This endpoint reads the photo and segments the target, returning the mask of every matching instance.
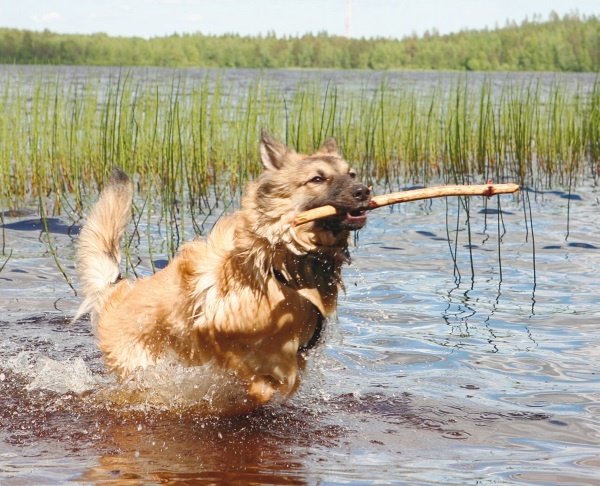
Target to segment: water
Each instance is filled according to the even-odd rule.
[[[55,265],[35,211],[4,217],[5,252],[11,256],[0,275],[0,483],[10,485],[84,483],[142,484],[207,482],[289,484],[323,483],[416,484],[594,484],[600,476],[600,384],[599,377],[600,337],[598,299],[600,289],[599,190],[591,183],[583,183],[571,197],[559,190],[502,197],[503,235],[499,243],[497,205],[492,199],[486,213],[483,199],[471,199],[471,247],[469,251],[465,218],[455,199],[419,202],[373,211],[353,250],[353,264],[345,270],[346,294],[340,298],[338,322],[329,323],[326,342],[314,350],[301,392],[288,403],[259,410],[246,417],[227,419],[203,418],[185,399],[193,395],[194,375],[186,376],[184,370],[168,369],[142,377],[146,384],[161,383],[162,394],[151,396],[131,383],[122,386],[106,373],[87,321],[69,324],[79,302]],[[74,279],[73,246],[78,227],[66,218],[51,219],[52,240],[66,274]],[[457,277],[447,235],[457,242]],[[531,201],[533,220],[525,217],[524,203]],[[140,268],[150,269],[150,262],[143,260]]]
[[[408,87],[424,94],[431,93],[432,89],[441,86],[451,86],[462,80],[467,80],[471,88],[478,90],[484,82],[490,80],[492,88],[496,94],[501,94],[508,84],[513,83],[517,86],[539,85],[545,94],[553,84],[560,84],[571,90],[581,89],[584,94],[589,93],[598,78],[596,73],[511,72],[507,73],[432,71],[364,71],[342,70],[296,70],[274,69],[265,70],[247,69],[211,69],[195,68],[181,69],[154,67],[135,68],[67,66],[0,65],[0,77],[9,91],[25,86],[37,86],[40,79],[46,79],[49,84],[61,79],[70,81],[63,84],[65,90],[77,91],[94,80],[99,80],[102,86],[132,78],[141,82],[158,86],[160,90],[167,94],[171,93],[173,80],[186,80],[186,85],[178,87],[184,92],[198,83],[220,79],[228,86],[234,86],[243,93],[259,79],[286,93],[292,93],[305,82],[321,82],[324,88],[338,87],[349,90],[361,90],[372,94],[383,85],[393,89]]]
[[[353,264],[345,270],[346,293],[340,297],[338,321],[329,323],[325,341],[312,352],[302,388],[290,402],[231,419],[203,418],[195,402],[204,391],[196,386],[208,369],[187,370],[168,367],[143,373],[122,385],[106,372],[87,320],[70,323],[80,302],[55,264],[37,211],[24,207],[18,215],[4,214],[0,258],[0,330],[0,484],[77,484],[238,483],[298,484],[335,483],[388,484],[595,484],[600,476],[600,337],[598,299],[600,288],[599,190],[592,181],[581,181],[572,195],[561,191],[523,191],[519,197],[502,196],[501,242],[499,238],[496,200],[471,199],[470,249],[465,215],[456,199],[419,202],[374,211],[352,250]],[[372,89],[384,80],[394,86],[420,84],[425,92],[439,83],[453,83],[459,74],[311,72],[271,71],[268,76],[288,91],[310,76]],[[73,265],[74,243],[80,222],[66,215],[48,220],[51,241],[64,271],[77,288]],[[149,239],[141,226],[138,273],[149,274],[152,267],[145,242],[152,239],[155,264],[160,267],[167,255],[159,225],[152,225]],[[540,75],[545,87],[559,78],[573,87],[591,85],[596,75],[546,75]],[[3,67],[5,74],[26,84],[38,80],[39,68]],[[255,72],[224,71],[224,79],[241,85],[252,81]],[[169,84],[172,69],[147,69],[143,75]],[[86,80],[90,68],[48,68],[52,80],[56,69]],[[98,68],[98,75],[105,80],[119,75],[115,68]],[[187,79],[205,79],[206,71],[186,70]],[[481,82],[485,75],[468,74],[473,82]],[[506,76],[502,73],[493,83],[501,87]],[[514,79],[526,79],[529,74],[510,74]]]

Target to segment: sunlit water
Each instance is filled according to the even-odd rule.
[[[310,484],[325,483],[489,484],[593,484],[600,476],[600,309],[600,229],[598,188],[587,182],[570,197],[564,192],[523,192],[520,197],[502,196],[501,242],[498,238],[498,212],[495,200],[490,200],[487,213],[482,198],[471,199],[471,252],[465,215],[455,199],[414,203],[373,211],[353,250],[353,264],[345,270],[346,293],[340,298],[338,321],[329,324],[325,341],[313,351],[301,391],[289,402],[233,419],[206,419],[194,405],[209,391],[196,387],[208,369],[185,370],[167,367],[148,371],[121,385],[106,372],[87,320],[69,324],[79,303],[54,262],[36,212],[4,217],[4,260],[11,254],[0,276],[0,484],[84,483],[145,484],[198,480],[226,483]],[[66,220],[50,220],[51,237],[66,274],[76,283],[72,260],[77,229]],[[451,255],[457,240],[456,269]],[[140,267],[149,272],[150,262],[143,260]]]

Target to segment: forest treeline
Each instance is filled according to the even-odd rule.
[[[500,28],[480,30],[466,30],[455,34],[441,35],[435,31],[400,39],[379,38],[369,39],[349,39],[324,33],[280,38],[273,35],[250,37],[232,34],[216,36],[197,34],[174,35],[147,39],[136,37],[111,37],[105,34],[79,35],[54,33],[47,30],[40,32],[4,28],[0,29],[0,63],[13,64],[111,65],[228,68],[311,68],[334,69],[397,69],[511,71],[553,71],[598,72],[600,68],[600,16],[584,16],[574,13],[561,17],[553,12],[545,22],[538,16],[520,23],[510,22]]]

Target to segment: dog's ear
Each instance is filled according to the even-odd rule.
[[[268,170],[278,170],[282,167],[284,158],[290,151],[290,149],[280,142],[276,140],[265,130],[263,130],[261,136],[260,153],[262,165]]]
[[[324,153],[332,155],[340,155],[339,152],[339,148],[337,142],[333,137],[329,137],[325,142],[323,146],[319,149],[318,153]]]

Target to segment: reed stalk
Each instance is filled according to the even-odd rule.
[[[7,116],[0,118],[0,203],[3,210],[16,210],[42,198],[47,215],[74,211],[79,218],[106,181],[114,164],[135,175],[137,190],[161,208],[161,229],[169,243],[169,255],[189,234],[202,231],[204,219],[239,201],[245,184],[259,172],[258,145],[260,131],[264,127],[298,151],[313,152],[329,136],[337,137],[346,158],[359,170],[365,183],[392,190],[409,181],[423,184],[441,180],[446,183],[497,182],[511,181],[526,186],[573,186],[587,174],[597,178],[600,159],[600,82],[574,89],[558,81],[544,86],[535,78],[516,81],[508,78],[499,89],[488,79],[474,86],[465,75],[423,91],[419,86],[394,85],[385,79],[379,84],[348,87],[323,79],[302,81],[291,92],[259,73],[243,88],[211,72],[203,79],[189,79],[183,71],[175,71],[163,81],[121,68],[104,78],[92,71],[85,77],[75,79],[62,71],[41,69],[31,80],[6,77],[0,90],[0,107]]]

